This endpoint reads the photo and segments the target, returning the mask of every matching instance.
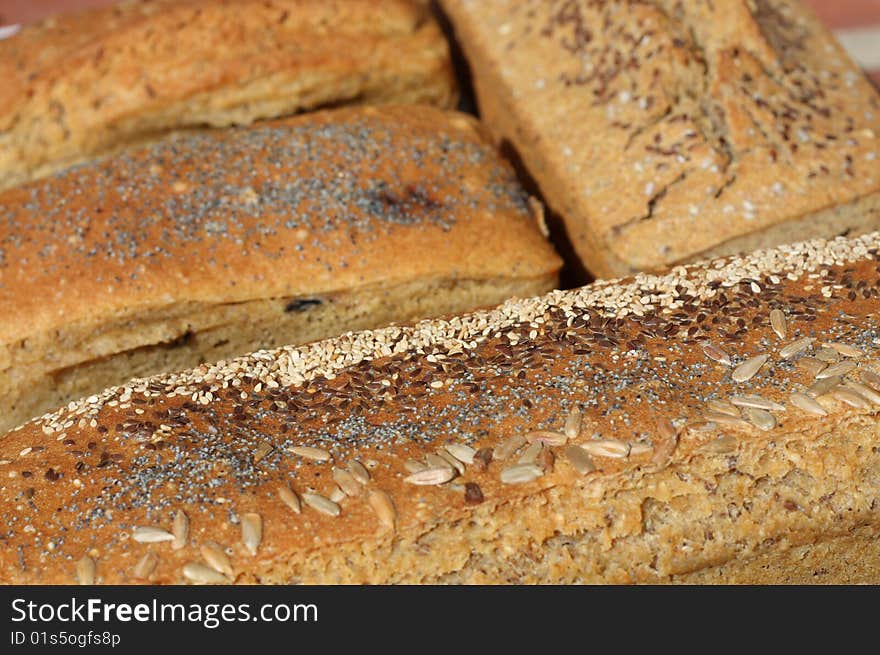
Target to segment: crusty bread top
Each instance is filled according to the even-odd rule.
[[[825,27],[798,3],[785,0],[672,0],[588,2],[584,0],[443,0],[472,67],[486,121],[497,137],[511,140],[541,187],[547,203],[567,220],[567,227],[585,265],[601,277],[685,262],[720,244],[788,220],[880,191],[880,96]]]
[[[67,170],[47,179],[0,193],[0,344],[8,345],[73,324],[97,329],[168,308],[312,294],[424,278],[479,279],[552,276],[560,261],[538,229],[534,210],[511,170],[481,133],[473,117],[420,106],[327,110],[279,122],[185,136]]]
[[[140,139],[147,139],[178,127],[223,126],[288,115],[300,110],[357,101],[423,102],[451,107],[456,95],[447,44],[437,23],[420,3],[401,0],[141,0],[45,19],[0,43],[0,188],[8,187],[73,162]]]
[[[812,455],[811,435],[879,411],[876,375],[880,233],[849,240],[815,241],[676,270],[505,303],[495,310],[348,335],[310,345],[262,352],[183,373],[131,381],[34,421],[0,439],[0,580],[7,582],[178,582],[220,579],[213,567],[240,581],[282,580],[316,557],[345,562],[345,548],[368,552],[396,535],[413,540],[441,522],[450,524],[502,503],[519,503],[531,495],[575,485],[588,497],[601,498],[603,489],[633,485],[666,465],[711,479],[735,466],[742,476],[783,475],[788,461],[834,475],[834,454]],[[812,382],[807,353],[842,362],[829,387],[789,396]],[[324,571],[323,581],[378,581],[369,572],[344,565]],[[424,566],[444,573],[443,543],[428,543]],[[539,453],[505,454],[516,437],[549,444]],[[640,518],[608,517],[608,539]],[[564,506],[545,508],[565,523]],[[744,414],[722,401],[732,395]],[[417,579],[418,573],[399,571],[400,579]],[[779,498],[781,512],[797,500]],[[216,548],[233,556],[228,568]],[[657,487],[658,498],[672,491]]]

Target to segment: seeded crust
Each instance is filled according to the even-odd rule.
[[[569,237],[584,266],[599,277],[611,277],[812,238],[860,234],[880,227],[880,96],[825,27],[798,3],[779,0],[601,2],[550,0],[442,0],[472,70],[481,116],[496,138],[517,152],[551,208],[562,217]]]
[[[876,545],[880,523],[880,315],[880,232],[854,239],[817,240],[674,270],[508,302],[493,310],[356,333],[304,346],[265,351],[183,373],[130,381],[31,422],[0,439],[0,580],[9,583],[173,583],[196,582],[276,583],[827,582],[880,582]]]
[[[5,431],[31,417],[131,378],[190,367],[268,347],[312,341],[344,332],[489,306],[513,296],[528,296],[554,289],[560,261],[541,233],[540,213],[472,117],[422,106],[334,109],[258,126],[190,134],[77,167],[0,195],[0,428]]]
[[[318,107],[348,103],[426,103],[448,108],[455,104],[456,91],[447,44],[439,28],[422,3],[400,0],[153,0],[122,3],[116,6],[49,18],[0,43],[0,190],[40,177],[78,161],[160,136],[175,129],[248,124],[258,119],[275,118]]]

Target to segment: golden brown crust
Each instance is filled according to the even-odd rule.
[[[421,106],[387,106],[321,111],[276,123],[183,136],[78,167],[0,194],[0,370],[8,383],[26,386],[28,369],[39,365],[53,371],[181,336],[208,309],[230,307],[222,322],[248,320],[232,311],[240,303],[366,290],[379,293],[418,281],[449,283],[476,281],[499,282],[499,293],[488,303],[468,304],[466,288],[461,290],[462,309],[498,302],[508,296],[507,282],[521,281],[524,289],[551,288],[560,262],[534,220],[525,191],[470,116]],[[435,314],[400,306],[399,320]],[[144,324],[150,317],[166,319],[170,333],[160,324]]]
[[[258,119],[279,117],[315,107],[352,102],[423,102],[446,107],[453,105],[456,94],[447,45],[438,26],[422,6],[408,0],[157,0],[120,3],[116,6],[49,18],[0,43],[0,188],[5,188],[130,142],[150,138],[176,128],[246,124]]]
[[[235,582],[310,582],[633,582],[674,580],[692,573],[866,531],[875,537],[880,502],[877,359],[880,233],[854,239],[809,242],[716,262],[507,303],[496,310],[349,335],[311,345],[261,353],[184,373],[130,382],[35,421],[0,439],[0,511],[2,538],[0,580],[31,583],[90,581],[93,563],[98,583],[134,582],[136,565],[150,551],[159,559],[146,580],[167,583],[216,580],[208,571],[218,560],[206,541],[218,542],[231,558]],[[177,511],[190,520],[184,548],[174,549],[170,541]],[[572,457],[566,450],[574,444],[585,451]],[[515,453],[508,439],[523,441]]]
[[[712,251],[723,254],[807,238],[874,230],[880,225],[880,96],[828,31],[798,3],[781,0],[717,2],[658,0],[634,2],[443,0],[470,65],[483,119],[499,139],[511,142],[538,183],[548,204],[563,217],[570,237],[585,266],[601,278],[672,265]],[[840,205],[840,217],[832,223],[823,219],[822,211]],[[798,220],[809,226],[799,233]]]

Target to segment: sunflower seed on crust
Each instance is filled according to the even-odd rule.
[[[545,447],[542,441],[535,441],[530,444],[523,452],[518,461],[519,464],[529,464],[537,462],[538,457]]]
[[[767,431],[771,430],[776,427],[777,423],[776,419],[773,414],[763,409],[751,407],[745,407],[745,414],[747,418],[752,424],[761,429]]]
[[[694,431],[700,433],[711,432],[716,430],[718,426],[715,422],[703,420],[699,420],[687,424],[686,429]]]
[[[710,359],[726,366],[732,366],[732,361],[728,353],[719,347],[709,342],[702,343],[702,349],[705,355]]]
[[[563,453],[576,471],[582,476],[597,470],[588,452],[579,446],[571,444],[565,447]]]
[[[230,581],[226,576],[210,567],[198,562],[189,562],[184,566],[182,571],[185,578],[193,582],[201,584],[228,584]]]
[[[817,358],[809,356],[805,356],[800,358],[796,361],[796,365],[814,378],[821,371],[827,367],[827,363],[822,361]]]
[[[738,442],[735,437],[728,435],[724,435],[716,438],[704,446],[705,451],[715,454],[724,454],[732,452],[736,450],[738,446]]]
[[[453,469],[457,468],[447,459],[438,454],[432,453],[428,453],[425,457],[428,467],[429,468],[440,468],[444,467]]]
[[[565,437],[569,440],[573,440],[578,439],[581,433],[583,420],[581,410],[575,405],[569,412],[566,418],[563,430]]]
[[[224,548],[217,543],[212,541],[204,542],[200,547],[200,552],[206,563],[214,570],[230,578],[234,575],[230,560],[226,553]]]
[[[738,408],[728,400],[724,399],[710,399],[706,404],[707,408],[714,412],[728,415],[737,418],[741,416]]]
[[[341,512],[341,508],[339,504],[319,494],[312,492],[303,492],[302,499],[305,504],[315,510],[327,515],[334,516],[339,516]]]
[[[76,563],[76,577],[79,585],[94,585],[96,576],[96,565],[94,560],[88,556],[84,556]]]
[[[743,428],[749,425],[747,421],[740,416],[733,416],[729,414],[708,411],[703,413],[703,418],[707,421],[717,424],[725,425]]]
[[[839,385],[842,380],[843,379],[839,376],[838,376],[818,380],[805,389],[807,394],[815,398],[828,393],[834,388]]]
[[[397,514],[390,495],[384,491],[377,489],[371,489],[368,494],[368,503],[378,517],[380,523],[387,528],[394,530],[396,522]]]
[[[298,514],[301,513],[301,501],[295,492],[287,485],[285,484],[279,486],[277,492],[279,497],[284,504],[294,512]]]
[[[770,320],[771,328],[780,339],[785,339],[787,335],[787,322],[784,313],[778,309],[773,309],[770,313]]]
[[[310,460],[322,462],[332,460],[332,456],[330,452],[321,448],[305,446],[296,446],[288,448],[288,451],[296,455]]]
[[[815,399],[806,394],[798,392],[795,392],[790,395],[790,401],[792,405],[808,413],[818,416],[827,416],[827,411]]]
[[[349,461],[348,468],[349,473],[362,485],[366,485],[371,481],[371,476],[367,468],[356,459]]]
[[[260,515],[256,513],[246,513],[241,518],[241,536],[242,542],[248,552],[252,555],[256,555],[262,539],[262,519]]]
[[[332,474],[333,479],[339,486],[345,495],[352,497],[359,496],[362,492],[362,486],[351,473],[344,469],[334,468]]]
[[[525,437],[529,443],[533,443],[539,441],[548,446],[561,446],[566,444],[568,439],[565,434],[553,431],[543,430],[536,430],[526,433]]]
[[[880,405],[880,393],[879,393],[867,386],[854,381],[846,381],[843,385],[844,387],[849,389],[856,393],[875,405]]]
[[[332,502],[339,503],[347,497],[346,493],[340,488],[338,484],[333,484],[329,491],[326,495]]]
[[[417,473],[425,470],[429,467],[423,463],[409,457],[404,463],[404,468],[410,473]]]
[[[766,353],[749,358],[735,368],[731,374],[732,379],[737,382],[746,382],[756,375],[770,357]]]
[[[647,444],[643,443],[630,443],[630,456],[635,456],[647,454],[653,452],[653,447]]]
[[[501,482],[505,484],[517,484],[530,482],[535,480],[543,475],[543,470],[538,466],[534,464],[518,464],[509,467],[502,470],[500,476]]]
[[[863,357],[865,353],[859,349],[844,343],[836,342],[824,342],[823,346],[834,350],[844,357],[857,358]]]
[[[517,434],[510,437],[494,449],[493,455],[495,460],[507,460],[528,442],[523,434]]]
[[[158,562],[158,558],[156,554],[152,552],[146,552],[140,559],[132,570],[132,577],[141,580],[149,580],[156,567]]]
[[[830,395],[834,398],[848,405],[857,409],[869,409],[870,406],[867,400],[853,390],[838,386],[830,391]]]
[[[179,550],[185,547],[187,543],[189,534],[189,520],[187,515],[181,509],[175,512],[172,524],[172,529],[173,539],[172,546],[173,550]]]
[[[445,446],[446,451],[454,458],[463,463],[469,465],[473,464],[474,457],[476,453],[476,450],[464,444],[450,443]]]
[[[821,371],[816,375],[816,379],[824,379],[839,376],[843,376],[849,373],[857,367],[856,363],[850,360],[844,360],[830,365]]]
[[[613,458],[624,458],[629,456],[630,452],[630,445],[622,441],[615,439],[591,440],[579,445],[590,455]]]
[[[155,543],[167,541],[172,541],[176,538],[172,533],[160,528],[149,526],[141,526],[135,528],[132,534],[132,538],[139,543]]]
[[[825,347],[820,347],[815,352],[815,357],[821,361],[831,364],[839,362],[841,358],[840,353],[833,349]]]
[[[455,469],[459,475],[464,475],[465,471],[464,463],[454,457],[445,450],[439,450],[436,455],[439,458],[438,463],[439,465],[439,460],[445,461],[447,465]],[[428,463],[431,464],[432,462],[429,458]]]
[[[783,359],[788,359],[808,349],[816,339],[812,337],[803,337],[791,342],[778,351],[779,356]]]
[[[730,399],[731,403],[740,407],[749,407],[771,411],[785,411],[785,406],[757,395],[747,395],[743,396],[732,396]]]
[[[404,478],[404,482],[415,485],[425,486],[438,485],[443,484],[451,480],[455,477],[456,471],[447,465],[442,467],[429,468],[412,474]]]
[[[871,370],[867,369],[863,369],[861,373],[861,378],[863,382],[876,391],[880,392],[880,375]]]

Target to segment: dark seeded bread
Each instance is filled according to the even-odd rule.
[[[544,292],[554,287],[560,262],[541,232],[539,208],[520,187],[512,171],[482,135],[472,117],[421,106],[388,106],[316,112],[283,122],[183,136],[78,167],[0,194],[0,427],[7,429],[30,417],[129,378],[188,367],[263,348],[310,341],[344,332],[496,304],[507,298]]]
[[[255,120],[285,116],[316,107],[349,103],[426,103],[446,107],[454,105],[456,93],[446,40],[422,3],[402,0],[141,0],[43,20],[0,43],[0,190],[52,172],[66,165],[179,129],[248,124]]]
[[[787,0],[652,0],[647,2],[566,0],[442,0],[470,65],[482,117],[497,138],[515,149],[550,205],[562,218],[571,241],[585,267],[601,278],[811,238],[860,233],[880,228],[880,96],[825,27],[798,3]]]
[[[0,581],[9,583],[252,582],[270,583],[511,582],[880,582],[880,398],[879,233],[855,239],[809,242],[730,259],[506,303],[495,310],[348,335],[307,346],[282,348],[173,375],[131,381],[36,420],[0,439]]]

